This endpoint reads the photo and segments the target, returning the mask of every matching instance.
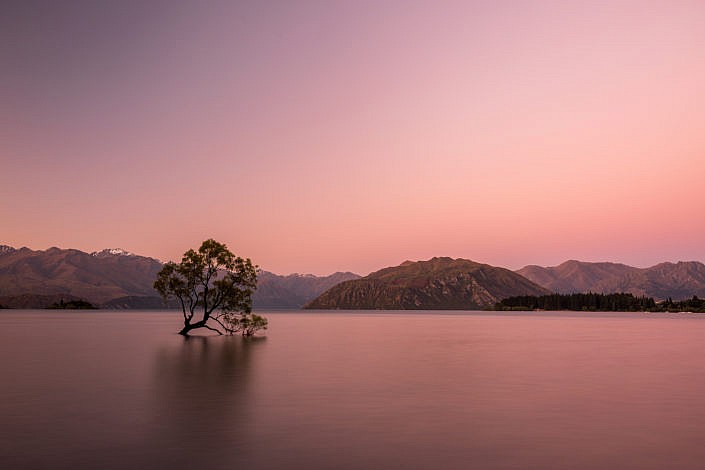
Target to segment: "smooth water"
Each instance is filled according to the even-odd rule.
[[[142,468],[355,469],[393,468],[446,469],[623,469],[702,468],[705,461],[705,321],[693,314],[510,314],[418,312],[412,313],[267,313],[271,327],[265,339],[244,340],[239,337],[194,337],[187,340],[175,334],[179,327],[179,313],[110,312],[2,311],[0,315],[0,465],[4,469]]]

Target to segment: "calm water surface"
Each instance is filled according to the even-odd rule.
[[[624,469],[703,468],[705,461],[705,319],[692,314],[546,314],[338,313],[271,313],[268,337],[249,341],[238,337],[180,337],[178,313],[0,311],[0,462],[3,469],[135,468],[364,469],[378,468],[459,469]]]

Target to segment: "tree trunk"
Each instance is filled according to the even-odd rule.
[[[195,323],[191,324],[187,319],[184,323],[184,327],[180,330],[178,334],[185,336],[188,336],[189,331],[190,331],[197,328],[203,327],[205,322],[203,321],[199,321]]]

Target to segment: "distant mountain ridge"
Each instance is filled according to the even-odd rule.
[[[625,292],[640,296],[646,295],[660,301],[670,297],[674,299],[685,299],[694,296],[705,297],[705,264],[695,261],[671,263],[667,262],[646,268],[638,268],[616,263],[600,262],[595,263],[570,260],[557,266],[545,267],[529,265],[515,272],[552,291],[565,294],[582,292],[609,293]]]
[[[57,302],[84,299],[103,308],[116,309],[156,309],[165,308],[163,301],[153,287],[153,283],[163,264],[157,259],[141,256],[119,248],[112,248],[89,253],[73,249],[50,248],[46,250],[32,250],[25,247],[17,249],[7,245],[0,245],[0,305],[16,308],[42,308]],[[263,270],[258,277],[258,288],[253,297],[254,308],[299,308],[333,285],[359,276],[352,273],[338,273],[322,277],[311,275],[294,274],[283,277]],[[169,307],[177,307],[172,303]]]
[[[407,261],[398,266],[386,268],[359,279],[344,282],[331,288],[309,303],[304,307],[311,309],[473,309],[490,307],[503,298],[518,295],[543,295],[551,292],[507,269],[474,262],[469,260],[443,257],[417,262]]]
[[[331,287],[342,282],[360,278],[359,275],[349,272],[339,272],[326,276],[321,277],[308,274],[293,274],[285,276],[274,274],[263,270],[258,277],[258,287],[253,296],[253,305],[254,309],[265,308],[284,309],[299,308]]]

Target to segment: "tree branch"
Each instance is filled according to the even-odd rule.
[[[205,285],[203,296],[203,300],[204,316],[203,321],[207,321],[209,317],[208,304],[208,288],[207,284]]]
[[[188,320],[186,312],[186,308],[184,300],[182,295],[178,294],[180,295],[175,296],[179,299],[181,305],[184,318],[185,322],[186,321]]]
[[[208,325],[204,323],[202,326],[203,327],[210,330],[217,332],[219,335],[223,335],[223,333],[219,330],[215,328],[211,327]]]
[[[192,293],[188,293],[189,303],[189,309],[190,313],[188,316],[187,320],[190,321],[193,317],[194,316],[194,312],[197,302],[197,292],[196,295],[196,299],[193,298]]]
[[[216,296],[214,302],[209,311],[207,309],[206,312],[207,316],[210,316],[213,312],[214,311],[221,306],[221,303],[223,298],[222,291],[220,290],[216,292]]]
[[[223,329],[229,333],[236,333],[240,331],[240,330],[233,329],[229,328],[222,323],[219,319],[219,317],[209,317],[218,323]]]

